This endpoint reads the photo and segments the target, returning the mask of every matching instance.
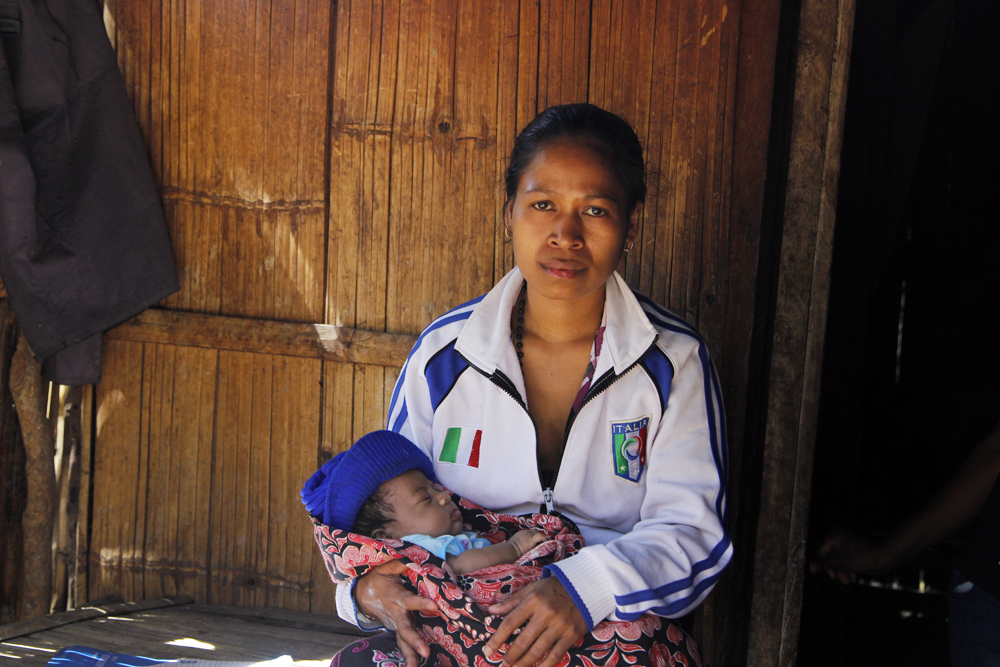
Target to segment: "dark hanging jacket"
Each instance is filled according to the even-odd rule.
[[[101,332],[123,322],[180,288],[157,190],[114,52],[106,33],[98,0],[0,0],[0,239],[0,272],[16,317],[47,378],[61,384],[90,384],[100,378]]]

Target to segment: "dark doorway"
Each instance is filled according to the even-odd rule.
[[[878,538],[884,535],[940,488],[968,452],[1000,419],[1000,342],[995,323],[1000,321],[1000,42],[1000,4],[994,0],[867,0],[857,3],[843,149],[810,522],[809,554],[835,524]],[[802,666],[947,665],[946,584],[963,543],[960,534],[881,577],[862,577],[849,588],[819,575],[806,577],[798,662]]]

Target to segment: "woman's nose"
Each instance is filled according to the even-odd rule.
[[[583,246],[582,225],[582,221],[577,213],[567,213],[556,217],[554,221],[554,226],[550,234],[549,243],[554,246],[561,247],[577,248]]]

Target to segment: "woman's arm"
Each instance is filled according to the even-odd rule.
[[[631,531],[606,544],[588,546],[575,556],[547,567],[575,597],[590,627],[603,620],[633,620],[647,612],[674,618],[692,611],[708,594],[732,557],[732,546],[725,527],[726,501],[725,495],[726,461],[725,421],[718,381],[703,343],[692,335],[662,335],[660,345],[643,359],[647,371],[660,387],[665,408],[647,446],[643,497],[638,520]]]
[[[573,557],[546,567],[549,577],[490,609],[490,613],[509,614],[487,647],[496,652],[517,626],[528,622],[505,656],[505,664],[529,664],[552,649],[543,667],[548,667],[581,635],[603,620],[633,620],[647,612],[673,617],[687,613],[707,595],[732,556],[732,547],[724,527],[725,427],[719,388],[715,373],[699,339],[673,341],[668,362],[664,354],[659,385],[670,393],[652,443],[647,446],[646,489],[639,520],[633,530],[608,544],[588,546]],[[656,361],[647,359],[651,373],[655,373]]]

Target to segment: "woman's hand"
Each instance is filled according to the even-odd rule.
[[[405,572],[406,566],[396,559],[376,567],[366,574],[356,580],[354,592],[359,611],[370,617],[378,620],[386,627],[395,631],[397,644],[406,661],[407,667],[418,667],[421,655],[424,659],[430,656],[430,648],[416,631],[410,613],[416,611],[437,612],[437,606],[432,600],[415,595],[406,589],[401,582],[399,576]]]
[[[552,667],[587,631],[587,626],[581,613],[557,577],[549,577],[530,584],[503,602],[489,607],[490,614],[507,615],[496,632],[488,642],[483,652],[488,657],[492,657],[518,627],[524,626],[503,657],[503,664],[529,667],[548,655],[539,667]]]

